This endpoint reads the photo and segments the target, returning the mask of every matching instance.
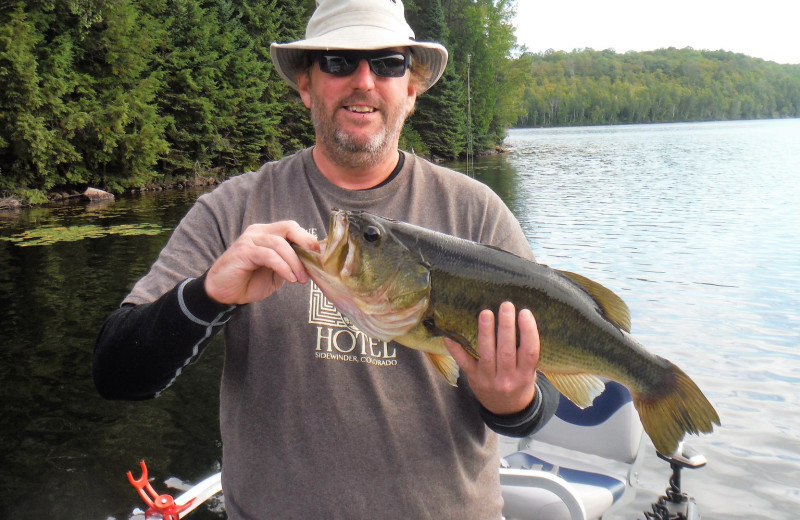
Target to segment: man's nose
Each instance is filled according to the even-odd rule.
[[[352,75],[352,83],[355,88],[362,90],[370,90],[374,88],[375,84],[375,78],[366,59],[361,59],[356,70]]]

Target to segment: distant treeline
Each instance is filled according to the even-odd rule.
[[[518,126],[550,126],[746,119],[800,117],[800,65],[782,65],[730,52],[671,48],[648,52],[632,52],[618,54],[610,50],[600,51],[588,50],[523,55],[520,59],[531,77],[523,103],[525,112],[518,121]]]
[[[11,195],[32,202],[42,202],[49,191],[91,185],[117,192],[134,187],[163,184],[197,176],[225,176],[257,168],[262,163],[312,144],[313,130],[298,96],[278,77],[269,58],[269,43],[302,39],[314,0],[0,0],[0,198]],[[417,107],[401,137],[401,146],[422,155],[449,159],[464,155],[469,140],[478,153],[501,143],[508,127],[800,116],[800,66],[779,65],[730,53],[673,50],[618,55],[611,51],[553,52],[515,55],[514,0],[405,0],[406,14],[419,39],[443,42],[450,52],[450,62],[441,80],[417,101]]]

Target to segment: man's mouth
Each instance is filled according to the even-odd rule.
[[[357,113],[372,113],[377,110],[373,107],[358,105],[352,105],[344,107],[349,111]]]

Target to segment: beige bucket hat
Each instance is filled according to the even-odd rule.
[[[317,7],[309,21],[306,31],[306,39],[284,44],[272,43],[270,49],[271,57],[278,73],[297,91],[297,68],[302,62],[305,53],[310,50],[373,50],[394,47],[409,47],[412,53],[412,59],[428,69],[430,76],[423,86],[423,92],[432,86],[441,76],[447,64],[448,52],[442,45],[432,42],[422,42],[414,40],[414,33],[405,19],[402,0],[316,0]]]

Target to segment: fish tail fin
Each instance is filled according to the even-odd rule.
[[[685,433],[711,433],[714,424],[720,425],[720,419],[715,409],[690,377],[675,365],[668,362],[667,380],[672,379],[671,383],[666,385],[667,391],[651,396],[633,395],[633,400],[645,430],[660,453],[667,455],[674,453]]]

